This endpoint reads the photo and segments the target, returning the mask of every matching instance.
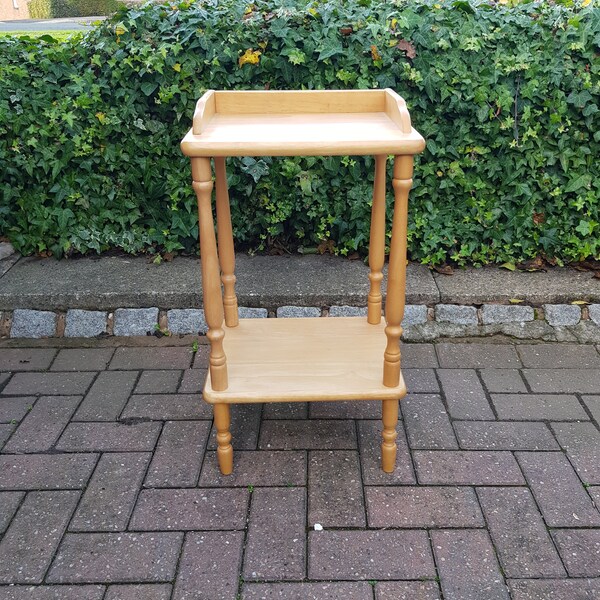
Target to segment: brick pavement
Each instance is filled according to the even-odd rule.
[[[198,399],[208,357],[203,345],[195,357],[188,346],[53,349],[51,340],[46,348],[0,348],[0,600],[201,600],[276,599],[305,600],[600,600],[600,350],[593,346],[472,343],[403,345],[403,357],[410,394],[401,404],[397,469],[391,476],[379,470],[379,403],[331,403],[232,407],[235,471],[229,478],[218,473],[210,408]]]

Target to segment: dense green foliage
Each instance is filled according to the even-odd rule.
[[[282,8],[277,0],[184,2],[125,9],[92,33],[60,44],[49,38],[0,39],[0,182],[0,229],[22,253],[49,251],[60,254],[118,247],[130,251],[196,249],[197,218],[188,162],[177,145],[190,124],[195,101],[206,89],[365,88],[392,87],[407,99],[415,127],[428,139],[427,149],[417,161],[410,217],[410,253],[413,259],[435,264],[450,259],[462,264],[515,261],[543,254],[560,262],[600,255],[600,58],[600,11],[591,4],[568,6],[539,2],[510,6],[456,0],[424,1],[342,0],[308,3],[298,0]],[[335,158],[244,159],[228,161],[234,225],[239,245],[260,250],[273,244],[313,246],[330,239],[340,254],[367,249],[373,159]]]
[[[31,18],[38,19],[77,17],[99,16],[112,14],[124,4],[118,0],[29,0],[28,5]]]

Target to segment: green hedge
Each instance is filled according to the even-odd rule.
[[[38,19],[95,16],[109,15],[117,11],[124,4],[118,0],[29,0],[28,5],[29,11],[31,18]]]
[[[117,247],[129,252],[172,250],[196,251],[197,219],[188,163],[177,144],[190,125],[195,101],[207,89],[365,88],[392,87],[407,99],[415,127],[427,138],[427,149],[417,161],[410,213],[410,257],[432,265],[448,260],[464,263],[515,262],[542,254],[558,263],[600,255],[600,151],[599,81],[600,11],[588,2],[588,6],[535,2],[513,6],[470,3],[464,0],[293,2],[212,0],[201,3],[152,3],[120,12],[92,33],[59,44],[49,39],[0,39],[0,182],[0,230],[22,252],[83,253]],[[340,255],[367,250],[373,160],[369,158],[246,159],[229,161],[233,219],[238,245],[252,249],[312,247],[331,239]],[[253,52],[254,62],[239,60]]]

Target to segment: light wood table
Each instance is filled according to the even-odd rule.
[[[198,200],[201,261],[204,307],[210,344],[209,370],[203,392],[204,400],[214,405],[218,462],[222,474],[231,474],[233,466],[229,404],[237,403],[291,401],[382,400],[382,470],[392,472],[396,461],[396,432],[399,400],[407,394],[400,368],[400,338],[405,299],[408,192],[412,185],[413,155],[424,150],[424,140],[412,127],[405,101],[391,89],[343,91],[208,91],[198,100],[191,129],[181,143],[183,153],[191,157],[193,185]],[[368,318],[238,319],[234,250],[225,167],[225,156],[367,155],[375,155],[375,173],[369,253]],[[394,155],[393,184],[395,198],[384,325],[382,321],[382,273],[385,257],[386,202],[386,163],[388,155]],[[212,207],[213,178],[210,158],[214,160],[217,228],[216,236]]]

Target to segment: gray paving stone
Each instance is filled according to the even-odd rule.
[[[534,496],[548,526],[553,527],[575,527],[600,526],[600,514],[593,505],[589,496],[586,492],[566,456],[558,452],[539,452],[533,453],[517,452],[516,456]]]
[[[208,364],[210,352],[210,346],[206,337],[201,337],[196,340],[198,342],[198,346],[197,350],[193,354],[193,361],[192,368],[199,369],[203,369],[205,372],[208,368]]]
[[[125,371],[123,372],[101,372],[95,381],[79,407],[73,419],[75,421],[117,421],[133,389],[138,373],[134,371]]]
[[[600,304],[592,304],[588,306],[588,309],[590,318],[596,325],[600,325]]]
[[[240,450],[257,450],[258,438],[261,420],[261,414],[262,406],[259,404],[245,404],[231,406],[231,424],[230,431],[234,448]],[[211,450],[216,450],[217,446],[216,439],[216,429],[213,423],[207,447]],[[208,405],[210,409],[212,417],[212,406]]]
[[[17,510],[25,494],[22,492],[0,492],[0,535],[4,533]]]
[[[427,305],[411,305],[409,304],[405,306],[404,316],[401,324],[403,328],[405,328],[427,322]]]
[[[546,580],[510,580],[508,583],[513,600],[594,600],[600,597],[600,579],[548,579]]]
[[[483,324],[491,324],[517,322],[522,322],[533,321],[535,318],[534,311],[531,306],[513,305],[484,304],[482,308],[482,320]]]
[[[94,311],[75,309],[68,309],[66,316],[66,325],[64,333],[65,337],[82,337],[87,338],[94,337],[106,332],[107,324],[107,313],[103,311]]]
[[[56,449],[67,452],[116,452],[139,451],[152,451],[160,434],[161,424],[154,422],[142,422],[129,425],[120,423],[96,423],[79,422],[69,424],[56,445]]]
[[[409,394],[401,402],[402,413],[406,427],[409,445],[411,449],[458,449],[458,444],[444,405],[439,395]]]
[[[456,305],[448,304],[438,304],[435,308],[435,319],[439,322],[448,322],[463,325],[477,325],[478,323],[477,309],[473,306]]]
[[[600,529],[563,529],[561,530],[554,530],[552,534],[556,543],[561,556],[565,564],[570,577],[600,577]]]
[[[23,309],[13,309],[12,324],[10,334],[10,338],[36,338],[51,337],[55,335],[57,315],[53,312],[47,311]]]
[[[243,569],[244,580],[296,580],[305,578],[306,542],[306,494],[304,488],[258,488],[254,490],[252,497]]]
[[[154,394],[152,395],[133,395],[122,412],[121,419],[179,420],[187,420],[208,419],[212,418],[212,407],[201,400],[197,394]]]
[[[185,369],[189,368],[194,355],[190,347],[180,346],[175,347],[125,347],[117,348],[109,366],[110,369],[124,370],[179,369]]]
[[[195,309],[172,309],[167,311],[167,324],[169,331],[173,334],[206,334],[208,330],[208,326],[206,322],[204,311],[203,309]]]
[[[76,506],[80,493],[75,491],[45,491],[43,492],[31,492],[27,496],[0,543],[0,583],[41,583],[69,520]]]
[[[441,596],[438,584],[432,581],[425,581],[421,582],[413,581],[406,581],[402,582],[398,581],[396,582],[378,582],[375,586],[376,600],[440,600]]]
[[[94,372],[83,372],[61,373],[48,372],[46,373],[18,373],[13,376],[3,390],[2,394],[7,396],[14,395],[78,395],[85,394],[96,375]]]
[[[403,369],[424,368],[435,368],[439,366],[438,360],[434,344],[424,343],[401,343],[401,361]]]
[[[346,600],[372,600],[372,587],[366,582],[314,582],[310,583],[249,583],[244,585],[242,589],[242,599],[247,600],[338,600],[342,597]]]
[[[491,420],[495,418],[477,374],[474,370],[460,369],[439,369],[438,373],[451,417],[457,419],[467,419]]]
[[[291,449],[356,449],[357,445],[354,423],[349,420],[279,420],[277,421],[265,421],[262,426],[259,441],[259,448],[275,450],[280,449],[284,450]]]
[[[393,530],[363,531],[359,530],[339,531],[324,530],[319,532],[309,532],[309,551],[308,576],[313,579],[342,580],[383,580],[435,578],[435,570],[428,537],[426,531],[412,530]]]
[[[597,396],[583,396],[582,398],[584,403],[592,415],[593,419],[600,425],[600,395]],[[0,400],[0,407],[1,405],[1,398]]]
[[[409,393],[440,393],[440,388],[434,369],[407,369],[403,368],[402,373],[407,389]]]
[[[313,402],[309,403],[309,415],[311,419],[380,419],[382,415],[382,406],[381,401],[370,401],[362,400],[360,401],[353,401]]]
[[[600,355],[593,346],[580,344],[525,344],[516,346],[517,351],[523,363],[524,367],[536,369],[540,368],[545,369],[549,369],[564,368],[568,369],[577,368],[600,368]]]
[[[159,309],[154,307],[152,308],[120,308],[115,311],[114,316],[114,336],[142,336],[146,335],[148,331],[153,332],[158,321],[158,317]]]
[[[0,373],[0,389],[3,387],[10,378],[12,375],[12,373]],[[0,316],[1,318],[1,314],[0,312]]]
[[[199,421],[170,421],[165,424],[144,483],[145,487],[192,487],[197,484],[205,448],[209,433],[211,423]]]
[[[100,371],[106,368],[114,352],[114,348],[68,348],[66,349],[61,349],[52,364],[51,371]]]
[[[48,396],[39,398],[12,436],[10,440],[3,448],[4,453],[30,453],[49,451],[56,442],[72,416],[81,400],[81,396]]]
[[[206,378],[206,371],[198,369],[188,369],[183,372],[183,376],[178,391],[180,393],[186,393],[201,394]]]
[[[543,307],[546,321],[553,326],[575,326],[581,319],[581,309],[578,305],[560,304],[544,304]]]
[[[387,486],[383,487],[367,487],[365,491],[367,506],[369,528],[431,528],[454,527],[484,527],[485,525],[474,490],[466,487]]]
[[[236,597],[243,544],[243,532],[199,532],[187,534],[179,567],[173,596],[173,600],[231,600]]]
[[[136,394],[167,394],[176,392],[181,378],[181,370],[153,370],[142,372],[135,389]]]
[[[588,484],[600,484],[600,431],[591,423],[553,423],[551,426],[560,445],[565,449],[570,460],[582,481]]]
[[[510,452],[476,451],[414,451],[413,456],[420,484],[457,485],[524,485],[525,481],[513,456]]]
[[[47,348],[0,348],[0,371],[20,371],[43,370],[49,368],[52,361],[57,352],[57,349]]]
[[[506,577],[514,578],[565,577],[566,573],[530,491],[526,488],[495,487],[495,488],[478,488],[477,493],[486,518],[488,527]]]
[[[16,427],[16,424],[6,423],[8,424],[0,424],[0,451],[4,445],[10,437]]]
[[[272,403],[265,403],[263,409],[262,418],[266,420],[273,419],[308,419],[308,403],[304,402],[274,402]]]
[[[488,534],[486,530],[436,530],[431,532],[431,538],[445,600],[509,600],[509,594],[496,559],[495,552]]]
[[[548,393],[571,393],[594,394],[600,390],[600,369],[591,369],[580,368],[576,369],[525,369],[523,372],[533,392]]]
[[[80,489],[85,486],[96,464],[97,455],[93,454],[59,455],[42,454],[38,455],[0,455],[0,489],[7,490],[65,489]]]
[[[506,394],[491,394],[492,401],[500,419],[535,421],[533,420],[589,420],[588,416],[583,409],[575,396],[571,395]]]
[[[487,391],[493,393],[526,393],[527,389],[518,369],[498,369],[488,368],[480,370],[480,374]]]
[[[184,535],[179,532],[139,533],[67,533],[63,540],[47,577],[49,583],[115,583],[169,582],[173,579]]]
[[[516,353],[514,346],[505,344],[473,343],[437,343],[436,348],[441,368],[521,368],[521,363]]]
[[[267,309],[263,308],[239,307],[238,310],[238,316],[240,319],[253,318],[268,318],[268,313]]]
[[[537,422],[502,422],[454,421],[454,427],[461,448],[467,450],[522,450],[526,451],[545,450],[559,450],[558,444],[546,424]]]
[[[367,307],[358,307],[345,305],[339,306],[330,306],[329,313],[329,317],[350,317],[367,316]]]
[[[307,476],[306,453],[302,451],[240,451],[234,450],[234,469],[232,474],[225,476],[220,473],[216,456],[216,452],[207,452],[203,465],[199,485],[203,486],[236,487],[259,486],[301,486],[306,484]]]
[[[69,531],[121,531],[125,530],[148,464],[150,460],[150,453],[117,453],[113,454],[103,454],[83,496],[69,527]]]
[[[141,491],[129,526],[130,530],[156,531],[175,530],[242,530],[246,524],[246,515],[249,493],[247,489],[195,489],[145,489]]]
[[[398,447],[395,467],[393,473],[386,473],[381,470],[381,424],[377,421],[358,421],[359,449],[364,485],[416,484],[412,463],[404,428],[400,422],[397,429],[398,434],[396,441]]]
[[[308,526],[312,527],[316,522],[326,528],[335,527],[366,527],[365,505],[358,452],[354,451],[314,451],[309,453],[308,472]]]
[[[296,318],[317,317],[321,317],[321,309],[317,307],[305,306],[279,306],[276,311],[277,318]]]
[[[170,600],[172,588],[170,584],[127,584],[125,585],[110,585],[103,600]]]
[[[0,423],[8,423],[21,421],[26,414],[31,410],[36,400],[35,396],[24,397],[0,397]]]
[[[63,585],[43,586],[21,585],[23,586],[0,586],[0,598],[3,600],[102,600],[105,592],[105,587],[98,585],[72,586]]]

